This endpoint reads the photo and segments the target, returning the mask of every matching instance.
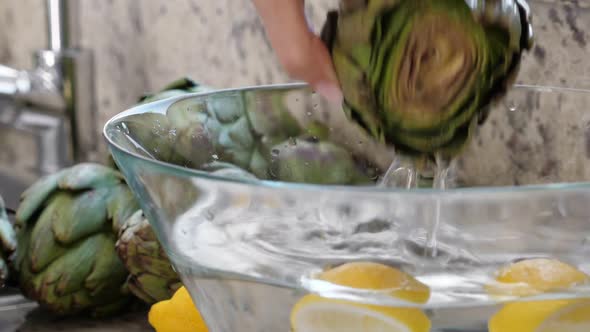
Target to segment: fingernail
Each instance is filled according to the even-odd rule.
[[[332,83],[327,83],[321,82],[323,83],[318,83],[316,86],[316,91],[325,98],[331,102],[336,103],[341,103],[343,99],[343,96],[341,91],[339,87]]]

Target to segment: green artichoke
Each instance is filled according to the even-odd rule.
[[[16,250],[16,235],[6,213],[5,206],[3,199],[0,196],[0,289],[4,284],[7,281],[9,276],[8,255]]]
[[[129,276],[126,284],[131,292],[146,303],[150,304],[169,299],[182,284],[177,274],[173,269],[169,261],[167,256],[155,235],[148,221],[141,210],[137,210],[124,224],[120,231],[119,239],[116,244],[116,250],[124,264],[129,272]]]
[[[189,78],[185,77],[177,80],[168,84],[160,91],[156,93],[151,94],[147,94],[143,96],[139,99],[139,104],[144,104],[172,97],[189,93],[194,93],[210,91],[210,88],[196,82]]]
[[[96,164],[85,163],[76,165],[40,179],[24,192],[16,216],[16,233],[18,241],[16,252],[10,260],[20,288],[26,296],[38,302],[41,306],[58,315],[67,315],[87,313],[96,316],[114,313],[126,307],[132,299],[123,288],[128,274],[115,250],[118,228],[139,208],[121,174],[112,168]]]
[[[267,98],[257,98],[246,91],[229,93],[227,98],[182,99],[171,105],[165,114],[155,113],[143,113],[125,117],[124,124],[127,136],[142,145],[141,153],[146,153],[158,160],[210,172],[220,171],[219,166],[226,168],[230,165],[231,171],[217,172],[216,175],[229,174],[242,178],[250,178],[321,184],[369,184],[375,177],[376,170],[336,142],[329,141],[325,134],[329,130],[317,122],[304,126],[293,117],[284,103],[284,96],[279,93],[272,94]],[[169,92],[165,90],[152,96],[152,101],[160,99],[160,95],[168,96]],[[330,162],[328,177],[325,168],[321,166],[321,162]],[[175,93],[182,93],[178,89],[174,88]]]
[[[527,3],[523,0],[341,0],[339,10],[330,13],[321,36],[329,48],[345,99],[344,106],[346,113],[377,140],[395,146],[398,151],[411,155],[430,155],[454,156],[465,146],[477,124],[484,121],[492,103],[502,97],[517,74],[523,50],[529,50],[533,42]]]

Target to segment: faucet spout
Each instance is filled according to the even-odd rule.
[[[49,50],[56,52],[59,52],[63,50],[77,48],[77,43],[79,39],[77,35],[78,31],[79,15],[78,0],[73,1],[69,0],[46,0],[47,17],[48,27],[47,25]]]

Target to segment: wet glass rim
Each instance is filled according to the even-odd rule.
[[[115,123],[126,116],[147,113],[164,113],[171,105],[182,100],[198,97],[203,97],[222,93],[227,94],[253,91],[291,90],[309,88],[307,83],[288,83],[286,84],[276,84],[240,87],[193,93],[189,93],[135,106],[116,115],[107,121],[103,128],[103,136],[106,140],[110,149],[114,149],[134,159],[156,166],[163,172],[178,176],[202,178],[208,180],[260,187],[288,190],[337,191],[352,193],[399,193],[408,195],[415,194],[460,194],[464,193],[481,194],[508,194],[521,192],[548,191],[556,192],[561,191],[569,191],[590,190],[590,182],[565,182],[546,184],[514,186],[485,186],[452,188],[443,190],[431,188],[414,188],[409,190],[404,188],[392,188],[372,186],[330,185],[324,185],[267,180],[253,180],[239,179],[215,175],[199,170],[185,167],[149,158],[127,150],[112,140],[108,133]],[[585,89],[551,86],[515,84],[512,89],[524,89],[543,92],[563,91],[573,93],[590,93],[590,89]]]

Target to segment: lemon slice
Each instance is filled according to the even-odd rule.
[[[489,286],[487,290],[497,295],[528,296],[561,289],[588,282],[590,279],[586,274],[572,266],[557,260],[545,259],[532,259],[519,262],[502,269],[499,273],[497,278],[498,284]],[[488,322],[489,332],[541,332],[537,330],[544,324],[552,319],[558,319],[550,317],[576,304],[581,300],[564,300],[527,301],[510,303],[502,307]],[[561,328],[560,332],[571,332]]]
[[[590,300],[579,300],[555,312],[541,324],[539,328],[534,332],[586,332],[590,331]]]
[[[344,300],[324,298],[314,294],[303,296],[294,307],[291,313],[291,323],[293,332],[375,332],[379,331],[398,332],[430,332],[431,323],[427,315],[417,308],[397,308],[386,306],[381,306],[352,302]],[[370,263],[349,263],[323,273],[318,278],[340,285],[358,289],[379,290],[396,298],[418,303],[423,303],[427,301],[430,295],[429,288],[406,273],[382,264]]]
[[[341,265],[333,269],[328,270],[319,275],[318,278],[338,285],[357,289],[372,290],[385,292],[394,298],[408,301],[416,303],[426,303],[430,297],[430,290],[428,286],[420,282],[410,275],[402,271],[383,264],[368,262],[356,262]]]
[[[565,300],[554,300],[552,301],[526,302],[517,302],[508,304],[504,306],[489,320],[488,325],[489,332],[533,332],[553,313],[569,305],[572,302]]]
[[[575,285],[585,283],[590,281],[590,277],[576,268],[570,265],[557,260],[543,258],[524,260],[510,265],[500,270],[496,278],[498,284],[488,286],[488,292],[495,295],[528,296],[571,287]]]

